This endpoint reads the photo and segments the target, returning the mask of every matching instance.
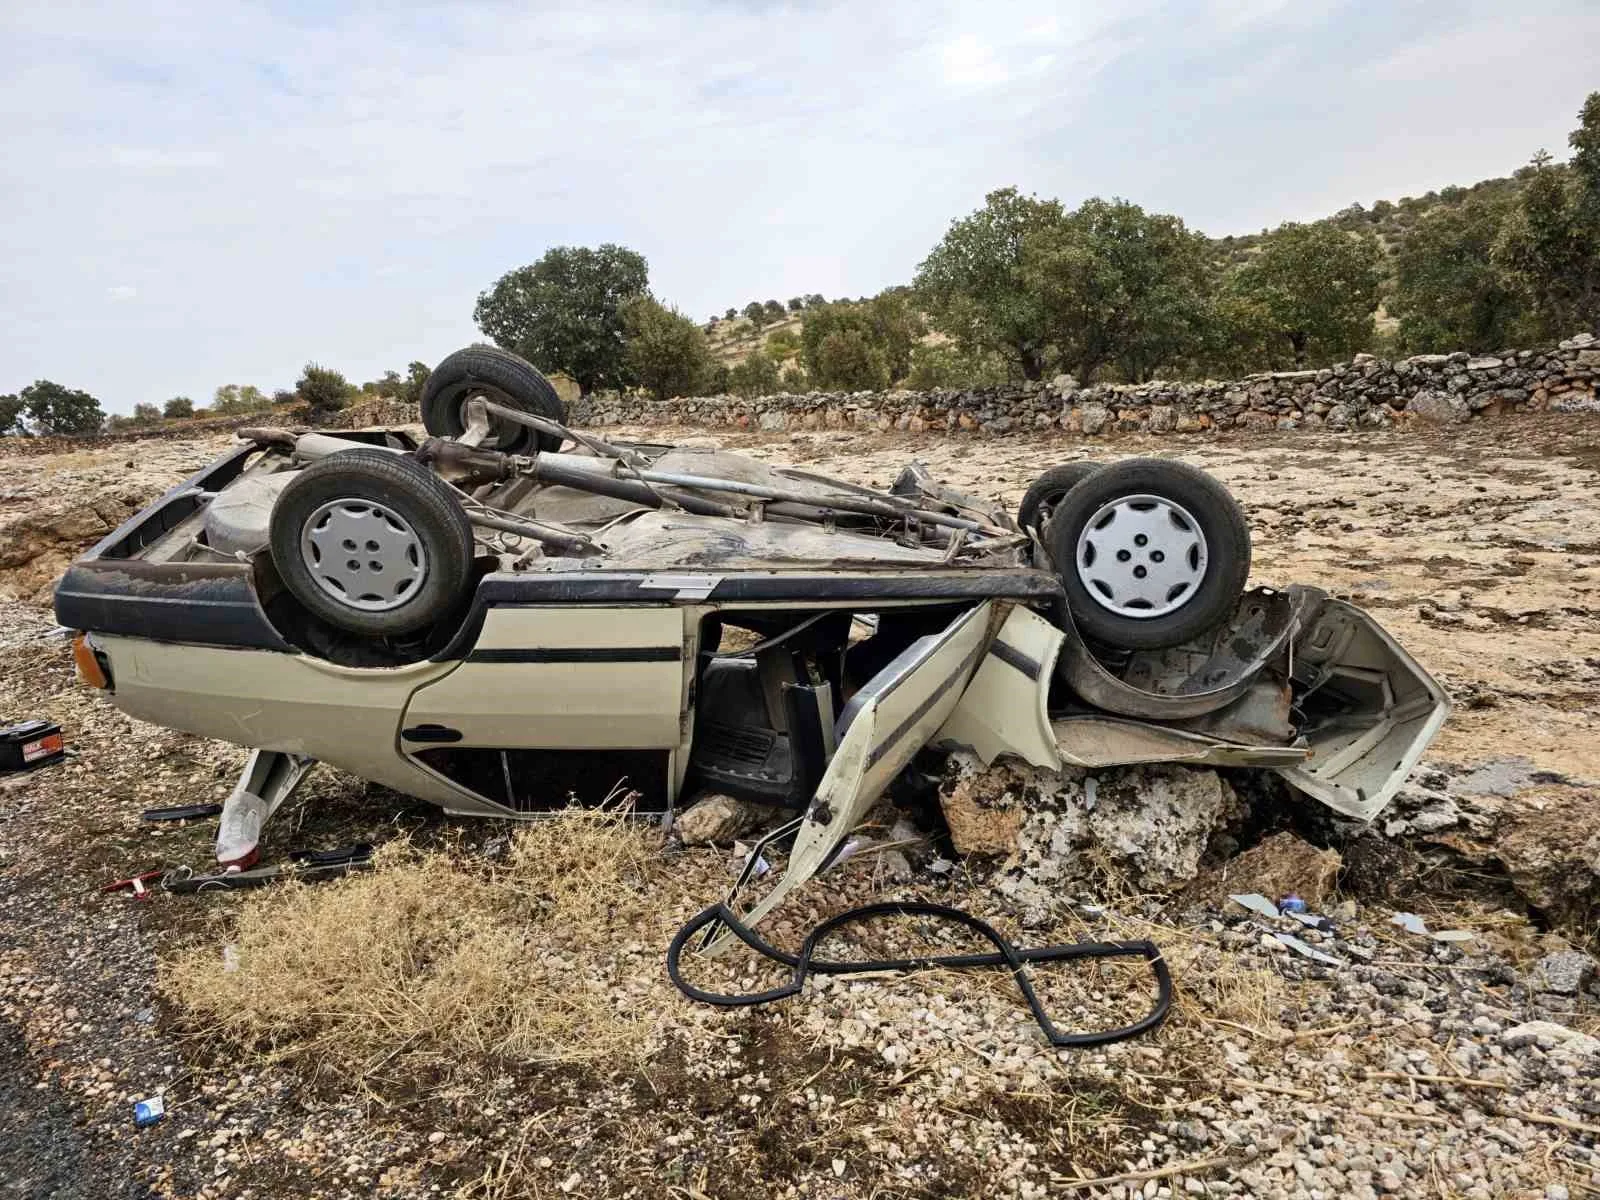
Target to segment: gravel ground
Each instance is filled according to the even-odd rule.
[[[573,969],[611,989],[619,1012],[651,1014],[635,1052],[577,1063],[460,1062],[450,1071],[381,1071],[356,1083],[275,1048],[212,1037],[157,992],[157,967],[188,946],[216,946],[219,971],[231,918],[266,895],[130,898],[98,894],[99,884],[157,866],[206,862],[212,829],[142,826],[144,807],[221,798],[243,757],[238,749],[132,723],[77,684],[27,567],[0,590],[0,713],[60,719],[77,754],[70,762],[0,783],[0,1197],[497,1196],[857,1197],[962,1195],[1579,1197],[1600,1194],[1600,1001],[1582,977],[1597,925],[1532,921],[1502,872],[1480,892],[1418,876],[1385,900],[1352,882],[1327,934],[1271,923],[1206,892],[1174,900],[1118,892],[1066,897],[1044,927],[1022,929],[981,865],[892,882],[874,855],[853,859],[777,914],[772,932],[791,944],[820,916],[872,897],[915,894],[987,914],[1021,942],[1150,935],[1168,952],[1179,986],[1173,1020],[1155,1036],[1090,1051],[1050,1052],[1002,975],[931,972],[908,978],[817,980],[781,1006],[724,1013],[686,1003],[663,978],[663,935],[727,885],[727,862],[713,849],[672,854],[658,923],[574,958]],[[963,441],[839,432],[775,437],[711,434],[727,444],[881,484],[908,456],[1011,502],[1043,465],[1076,457],[1173,451],[1216,472],[1245,502],[1255,530],[1260,581],[1320,583],[1366,603],[1462,702],[1434,751],[1430,777],[1514,828],[1595,804],[1600,699],[1600,510],[1591,502],[1600,458],[1600,420],[1505,421],[1432,434],[1079,444],[1066,438]],[[265,852],[408,835],[475,873],[505,831],[493,822],[457,823],[328,771],[270,826]],[[1044,999],[1063,1023],[1124,1020],[1150,1000],[1137,973],[1111,966],[1038,972]],[[52,456],[24,461],[41,502],[70,499],[81,463]],[[164,442],[147,490],[173,482],[216,447]],[[1471,942],[1435,943],[1389,924],[1401,900],[1436,928],[1468,929]],[[134,1129],[132,1101],[162,1092],[170,1111],[160,1126]],[[1339,964],[1311,962],[1271,935],[1291,928]],[[710,967],[712,987],[759,978],[749,962]],[[22,491],[16,459],[0,460],[0,494]],[[333,914],[352,881],[323,887]],[[1551,977],[1551,962],[1573,965],[1572,986]],[[920,928],[881,936],[944,940]]]

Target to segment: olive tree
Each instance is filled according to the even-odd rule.
[[[645,257],[625,247],[608,243],[595,248],[559,246],[547,251],[537,262],[506,273],[478,298],[473,314],[480,329],[499,346],[519,354],[543,370],[565,372],[587,393],[597,388],[625,386],[633,381],[624,346],[622,308],[626,301],[647,293],[648,271]]]
[[[1102,367],[1114,364],[1128,381],[1147,381],[1159,369],[1192,360],[1202,345],[1211,280],[1208,241],[1174,216],[1149,212],[1127,201],[1092,198],[1060,221],[1043,225],[1024,237],[1024,276],[1042,302],[1049,338],[1064,366],[1086,385]]]
[[[1236,272],[1233,283],[1238,292],[1263,313],[1276,339],[1286,342],[1298,368],[1310,361],[1332,362],[1364,347],[1371,339],[1381,277],[1382,247],[1370,233],[1349,233],[1327,223],[1303,224],[1290,222],[1264,237],[1259,253]]]
[[[1025,244],[1063,225],[1066,217],[1059,202],[1021,195],[1014,187],[988,193],[984,207],[954,223],[917,270],[914,286],[935,329],[949,336],[965,353],[993,353],[1001,356],[1028,380],[1042,379],[1051,325],[1044,301],[1025,267]]]
[[[101,404],[95,397],[81,390],[69,388],[49,380],[38,380],[21,390],[17,397],[31,429],[43,434],[91,434],[99,432],[105,419]]]
[[[689,318],[647,296],[636,296],[623,303],[622,314],[627,363],[632,374],[657,400],[695,394],[709,370],[711,358],[705,333]]]

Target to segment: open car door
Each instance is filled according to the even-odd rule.
[[[943,631],[918,638],[857,692],[846,705],[836,725],[837,747],[810,805],[800,820],[786,871],[763,899],[738,919],[753,927],[797,888],[831,863],[846,838],[892,781],[955,710],[987,647],[995,621],[995,602],[986,601],[961,613]],[[704,952],[716,953],[727,947],[731,932],[719,924],[711,927]],[[736,895],[729,900],[729,908],[739,914]]]

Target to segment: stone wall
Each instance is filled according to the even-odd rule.
[[[1491,355],[1422,355],[1391,362],[1367,355],[1321,370],[1264,373],[1229,382],[1158,382],[1080,387],[1070,377],[987,389],[779,395],[749,399],[728,395],[656,401],[641,397],[606,394],[588,398],[573,405],[572,420],[589,425],[632,423],[782,430],[857,427],[904,431],[953,430],[1001,433],[1056,427],[1087,436],[1121,431],[1192,432],[1235,427],[1272,429],[1385,427],[1400,421],[1458,422],[1521,411],[1600,411],[1600,338],[1586,332],[1546,350],[1505,351]]]

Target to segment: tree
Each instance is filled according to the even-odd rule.
[[[733,307],[729,307],[724,314],[723,319],[727,321],[732,321],[736,319],[738,315],[738,310]]]
[[[1526,306],[1514,283],[1492,257],[1509,206],[1504,201],[1469,199],[1458,206],[1437,208],[1420,219],[1399,243],[1395,256],[1395,286],[1386,308],[1399,319],[1400,344],[1407,351],[1491,350],[1512,343]]]
[[[975,358],[962,352],[950,342],[930,343],[922,342],[913,347],[910,371],[904,382],[906,387],[915,391],[996,386],[1007,381],[1006,365],[993,354]]]
[[[431,373],[429,366],[425,363],[414,360],[408,364],[406,378],[402,381],[397,398],[408,404],[420,404],[421,393]]]
[[[22,433],[21,418],[26,403],[16,394],[0,395],[0,436]]]
[[[100,402],[88,393],[45,380],[39,380],[21,390],[17,397],[31,427],[41,434],[91,434],[99,432],[105,418]]]
[[[804,393],[810,390],[810,381],[807,372],[797,364],[792,364],[783,369],[780,380],[780,386],[784,392],[792,394]]]
[[[659,400],[695,394],[710,367],[711,357],[705,334],[692,320],[646,296],[635,296],[622,304],[622,315],[628,366],[633,375]]]
[[[777,364],[762,350],[758,349],[730,370],[728,384],[732,391],[747,398],[776,393],[780,378]]]
[[[887,387],[890,380],[890,371],[883,349],[868,332],[858,328],[835,330],[820,340],[815,357],[816,366],[811,373],[822,387],[854,391],[876,391]]]
[[[308,406],[310,418],[314,421],[323,419],[344,408],[358,390],[338,371],[322,367],[314,362],[308,362],[296,386],[297,396]]]
[[[949,336],[967,353],[995,352],[1014,365],[1026,379],[1036,380],[1042,377],[1049,334],[1043,299],[1024,275],[1024,243],[1058,226],[1066,219],[1058,202],[1022,196],[1014,187],[989,193],[984,208],[953,223],[942,240],[919,266],[914,285],[935,328]]]
[[[1194,359],[1202,344],[1211,272],[1207,239],[1188,230],[1177,216],[1149,213],[1127,201],[1092,198],[1060,222],[1046,225],[1029,234],[1024,240],[1024,277],[1043,302],[1048,333],[1064,365],[1085,385],[1104,365],[1115,364],[1127,380],[1138,382],[1151,378],[1158,369]]]
[[[218,415],[243,415],[263,410],[271,403],[260,389],[252,385],[241,385],[230,384],[219,386],[215,391],[211,410]]]
[[[136,426],[149,426],[157,424],[162,420],[162,414],[160,408],[153,403],[141,402],[134,405],[131,416],[131,423]]]
[[[793,297],[788,300],[787,305],[788,311],[793,312],[801,311],[805,306],[805,299],[802,297]]]
[[[187,419],[194,415],[194,403],[189,397],[180,395],[171,398],[165,402],[162,411],[163,416],[169,419]]]
[[[1543,151],[1533,159],[1516,206],[1506,218],[1492,256],[1527,302],[1535,332],[1548,336],[1562,336],[1580,328],[1600,328],[1600,91],[1589,95],[1580,113],[1580,126],[1568,138],[1575,153],[1566,171],[1552,165]]]
[[[1309,360],[1332,362],[1363,348],[1371,338],[1380,282],[1381,246],[1371,233],[1351,234],[1325,223],[1309,224],[1286,223],[1264,238],[1259,253],[1238,271],[1233,281],[1240,294],[1264,312],[1276,336],[1289,344],[1297,367],[1304,367]]]
[[[795,357],[801,350],[801,339],[792,328],[784,328],[774,332],[765,339],[764,347],[768,355],[777,361],[782,362]]]
[[[608,243],[596,248],[560,246],[547,251],[536,263],[508,272],[479,297],[473,314],[480,329],[499,346],[525,357],[543,370],[566,372],[586,393],[602,387],[622,387],[632,382],[624,350],[621,308],[625,300],[647,293],[648,269],[644,256],[624,247]]]
[[[751,301],[742,311],[742,315],[747,318],[758,332],[766,322],[767,313],[763,304],[758,301]]]
[[[824,303],[824,297],[819,293],[814,293],[805,297],[805,307],[809,308]]]
[[[770,299],[763,305],[765,315],[774,322],[782,320],[786,314],[786,310],[783,304],[774,299]]]

